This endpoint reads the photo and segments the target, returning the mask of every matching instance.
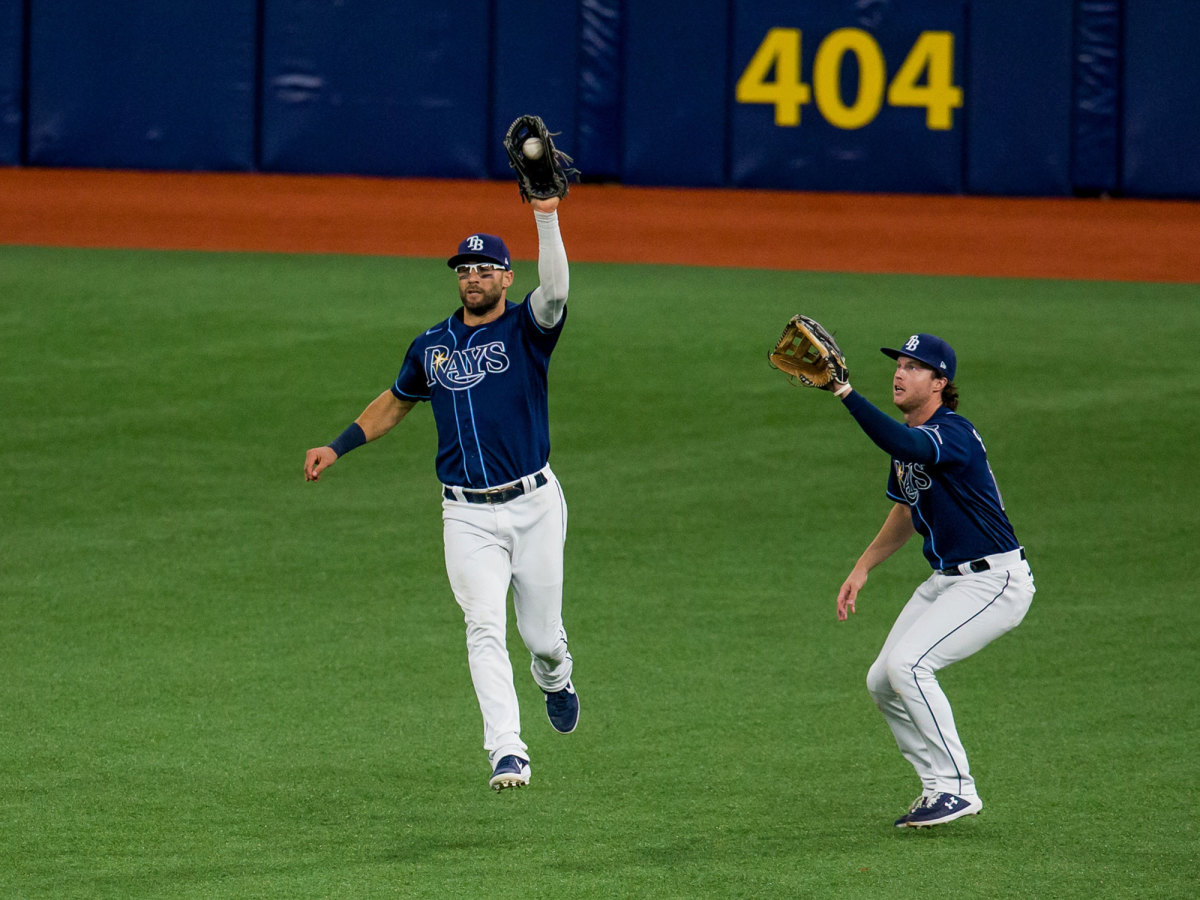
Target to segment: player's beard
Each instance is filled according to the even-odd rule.
[[[503,299],[504,289],[497,277],[491,285],[480,284],[476,286],[466,285],[460,285],[460,297],[462,304],[473,316],[482,317],[493,311]],[[467,296],[470,290],[479,291],[478,295]]]

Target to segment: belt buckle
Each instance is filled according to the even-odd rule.
[[[506,503],[524,493],[523,486],[519,483],[505,487],[492,489],[484,492],[483,495],[484,501],[489,505],[497,505]]]

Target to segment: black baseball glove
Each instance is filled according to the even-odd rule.
[[[510,161],[510,165],[516,172],[519,190],[523,201],[565,197],[568,192],[568,178],[572,175],[579,176],[578,170],[570,167],[571,158],[555,147],[551,135],[540,116],[526,115],[518,118],[511,124],[504,138],[504,146]]]

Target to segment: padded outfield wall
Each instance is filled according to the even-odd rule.
[[[0,0],[0,165],[322,173],[425,177],[500,178],[510,174],[497,137],[517,114],[538,112],[551,124],[588,179],[646,185],[1022,195],[1108,194],[1200,198],[1200,52],[1200,21],[1194,0],[952,0],[576,0],[468,0],[443,7],[401,0]]]

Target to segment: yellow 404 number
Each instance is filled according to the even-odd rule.
[[[874,120],[884,103],[886,68],[881,48],[873,36],[862,29],[846,28],[833,31],[819,44],[813,62],[811,87],[801,79],[801,30],[772,27],[762,41],[735,86],[736,102],[773,104],[776,126],[799,126],[802,106],[814,101],[827,122],[841,129],[859,129]],[[962,88],[953,85],[953,33],[940,31],[922,31],[886,90],[886,102],[892,106],[925,108],[927,129],[950,130],[953,109],[963,106]],[[841,70],[845,54],[855,55],[859,75],[857,96],[848,103],[841,90]]]

